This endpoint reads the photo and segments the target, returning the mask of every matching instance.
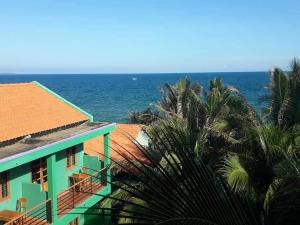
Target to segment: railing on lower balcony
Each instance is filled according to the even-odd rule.
[[[51,224],[52,219],[51,204],[51,199],[41,203],[27,211],[23,213],[19,216],[4,224],[5,225],[46,225]]]
[[[91,175],[89,175],[85,178],[78,182],[77,182],[66,190],[58,195],[57,203],[58,205],[58,216],[61,216],[67,213],[71,210],[78,206],[93,195],[99,192],[103,186],[106,186],[107,180],[107,172],[108,168],[104,168],[103,170],[97,171]],[[87,168],[85,168],[92,171],[96,171]]]

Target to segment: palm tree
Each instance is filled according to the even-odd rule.
[[[263,99],[269,102],[269,108],[265,109],[263,113],[267,115],[267,121],[271,122],[275,125],[279,125],[282,129],[287,129],[296,124],[300,124],[300,64],[299,60],[295,59],[291,62],[291,71],[287,73],[276,67],[270,74],[270,82],[267,87],[269,91],[268,95],[264,96]]]
[[[229,149],[219,171],[223,174],[231,188],[239,195],[251,200],[256,209],[264,220],[264,224],[295,224],[293,219],[300,209],[300,162],[299,158],[300,142],[299,116],[300,112],[300,62],[296,59],[291,62],[291,71],[287,73],[276,67],[271,73],[270,82],[268,86],[269,94],[263,98],[269,102],[269,108],[264,110],[266,114],[265,124],[260,122],[248,127],[248,138],[247,142],[251,142],[251,145],[244,143],[238,151],[234,149]],[[275,214],[285,214],[284,220]]]
[[[170,136],[167,140],[163,135],[155,137],[164,140],[165,146],[155,145],[155,149],[147,150],[138,145],[141,152],[148,160],[150,164],[146,164],[138,159],[131,161],[128,156],[129,150],[126,155],[116,150],[117,154],[122,154],[126,163],[113,162],[131,175],[134,168],[134,180],[117,179],[114,185],[119,189],[105,200],[113,202],[112,208],[108,208],[108,215],[114,216],[119,224],[234,224],[256,224],[267,225],[282,224],[293,225],[298,223],[298,213],[300,208],[299,153],[300,142],[299,137],[299,130],[292,130],[288,133],[275,127],[266,127],[258,132],[261,143],[262,152],[255,153],[247,152],[236,154],[232,153],[225,158],[224,164],[217,174],[199,158],[195,157],[194,151],[188,144],[179,149],[182,143],[177,136]],[[265,164],[271,168],[271,173],[264,172]],[[163,130],[156,127],[158,134],[163,134]],[[271,179],[266,180],[270,175]]]
[[[300,61],[296,59],[294,59],[291,64],[291,71],[289,75],[288,83],[286,92],[282,106],[279,112],[278,119],[279,125],[283,128],[289,128],[294,125],[296,124],[300,124],[300,70]]]
[[[156,121],[160,118],[159,112],[155,111],[149,107],[148,108],[141,112],[133,112],[129,113],[129,119],[128,117],[130,123],[146,125],[149,125]]]
[[[253,205],[264,220],[264,224],[295,224],[294,219],[285,221],[288,218],[294,218],[298,209],[300,211],[300,164],[299,151],[300,129],[295,127],[284,131],[278,127],[272,125],[264,127],[257,128],[257,134],[261,144],[254,150],[249,150],[242,153],[229,153],[225,158],[224,163],[221,167],[220,171],[227,180],[233,191],[243,197],[251,200]],[[284,219],[275,215],[278,213],[285,214]],[[289,208],[292,204],[293,209]],[[287,197],[286,201],[282,200]]]
[[[205,92],[198,84],[193,84],[186,79],[173,86],[165,85],[168,91],[164,91],[163,99],[158,103],[158,109],[161,110],[162,118],[154,123],[154,126],[150,126],[147,130],[148,133],[154,141],[154,145],[164,145],[155,138],[158,134],[154,128],[158,127],[166,139],[170,136],[178,136],[177,139],[183,141],[179,147],[185,146],[187,144],[195,151],[196,155],[200,154],[212,164],[217,161],[223,156],[225,151],[230,147],[244,144],[248,140],[247,135],[249,135],[248,128],[260,122],[255,112],[242,95],[234,87],[227,87],[222,84],[221,80],[216,78],[210,82],[209,91]],[[193,89],[188,87],[198,87]],[[186,99],[180,101],[177,99]],[[169,100],[173,97],[173,100]]]
[[[268,95],[264,96],[263,100],[270,102],[270,107],[264,110],[264,115],[265,113],[268,119],[268,120],[272,122],[273,124],[278,125],[278,118],[279,112],[282,106],[286,92],[287,88],[288,78],[282,69],[276,68],[270,72],[270,82],[268,86],[267,87],[269,91]]]
[[[238,196],[226,186],[222,177],[218,175],[214,175],[210,169],[200,160],[194,157],[194,150],[190,149],[188,145],[183,148],[178,148],[180,143],[176,143],[177,136],[170,136],[169,140],[165,140],[166,145],[151,150],[157,153],[155,156],[148,150],[139,146],[140,152],[146,156],[150,164],[146,165],[137,158],[133,161],[129,159],[127,154],[123,154],[117,150],[115,151],[123,156],[126,163],[114,162],[125,171],[131,174],[134,168],[136,174],[135,179],[130,181],[122,179],[117,179],[114,184],[117,188],[117,191],[107,198],[104,203],[113,202],[112,207],[107,209],[111,212],[107,214],[116,217],[118,224],[195,224],[211,225],[216,224],[224,225],[261,224],[251,208],[249,208],[246,200],[240,200]],[[164,139],[163,136],[158,137]]]
[[[161,91],[162,97],[161,101],[158,102],[157,107],[159,110],[165,114],[165,116],[170,116],[177,115],[175,116],[185,117],[187,112],[187,111],[190,107],[191,102],[190,101],[192,97],[198,96],[202,93],[203,89],[203,88],[200,84],[196,83],[192,83],[191,80],[186,77],[186,78],[179,81],[174,85],[173,86],[167,83],[164,85]]]

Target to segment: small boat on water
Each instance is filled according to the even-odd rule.
[[[133,77],[132,80],[135,81],[138,79],[135,77]]]

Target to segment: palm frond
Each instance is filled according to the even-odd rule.
[[[299,96],[300,90],[300,64],[299,60],[294,60],[292,61],[291,66],[291,72],[289,73],[289,77],[287,86],[287,90],[285,94],[284,100],[280,109],[278,117],[278,122],[281,127],[282,128],[287,129],[293,126],[294,125],[300,124],[300,94]]]
[[[228,183],[232,188],[234,191],[239,192],[249,192],[250,188],[250,180],[249,175],[240,162],[238,156],[234,155],[229,155],[231,156],[226,157],[224,161],[224,165],[222,169],[220,170],[223,175],[226,179]]]
[[[279,112],[283,104],[284,99],[287,91],[288,79],[288,78],[282,70],[278,68],[276,68],[270,72],[270,81],[268,86],[267,87],[269,92],[270,93],[263,98],[269,102],[270,102],[270,106],[268,110],[267,116],[270,121],[276,125],[278,124],[278,120]]]
[[[132,219],[118,220],[127,223],[138,223],[149,224],[158,223],[167,224],[175,219],[178,220],[178,224],[199,224],[199,220],[208,224],[259,224],[250,209],[233,194],[233,192],[224,185],[223,178],[214,176],[212,172],[200,160],[195,160],[194,153],[194,149],[190,149],[188,145],[184,148],[178,148],[177,136],[171,135],[164,141],[168,143],[164,146],[158,145],[156,150],[164,155],[159,164],[153,164],[153,167],[145,167],[138,176],[138,182],[144,185],[137,191],[132,191],[132,188],[125,185],[122,187],[127,190],[131,196],[124,202],[124,206],[120,211],[118,218],[126,217]],[[163,130],[161,134],[164,139]]]

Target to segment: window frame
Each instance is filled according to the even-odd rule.
[[[9,175],[8,171],[4,171],[0,173],[0,202],[6,201],[6,200],[10,199],[11,194],[10,191],[10,184]],[[4,198],[2,195],[2,175],[3,173],[6,174],[6,184],[7,194]]]
[[[47,166],[47,162],[46,158],[42,158],[35,160],[31,162],[31,182],[34,183],[34,179],[33,181],[34,176],[34,172],[37,172],[39,177],[40,183],[36,182],[36,184],[38,184],[42,186],[43,191],[45,191],[44,188],[45,184],[49,183],[48,182],[48,175]],[[37,171],[33,171],[34,169],[34,167],[36,167],[38,168]],[[36,162],[37,163],[36,165],[32,164]],[[44,174],[44,171],[46,171],[46,174]]]
[[[76,166],[77,165],[76,150],[76,146],[72,146],[74,147],[67,148],[66,151],[66,168],[69,169],[70,169]]]

